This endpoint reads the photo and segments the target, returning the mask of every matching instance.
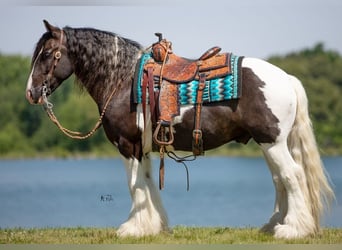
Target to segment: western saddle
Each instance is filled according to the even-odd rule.
[[[160,189],[163,189],[163,177],[164,173],[163,166],[163,155],[165,151],[165,147],[172,144],[174,140],[171,123],[174,116],[179,115],[178,87],[177,84],[190,82],[195,80],[199,82],[196,95],[196,102],[194,106],[195,111],[192,150],[195,156],[204,154],[202,141],[201,120],[201,115],[203,91],[206,85],[206,81],[211,79],[223,77],[231,73],[230,62],[230,53],[225,53],[219,54],[221,48],[216,46],[211,48],[196,60],[187,59],[173,54],[171,42],[163,38],[161,33],[154,34],[159,38],[157,42],[152,45],[152,57],[145,63],[143,72],[142,95],[144,118],[146,113],[146,101],[149,95],[149,99],[152,122],[155,129],[153,135],[153,140],[160,148],[161,161],[160,174]]]

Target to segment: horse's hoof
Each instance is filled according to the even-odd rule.
[[[117,237],[141,237],[145,236],[156,235],[166,230],[160,225],[148,226],[138,225],[130,220],[121,225],[118,229],[116,233]]]
[[[302,238],[308,236],[310,233],[303,231],[298,230],[297,228],[289,225],[281,225],[279,224],[275,226],[274,231],[274,237],[280,239],[293,239]]]
[[[280,213],[279,212],[275,212],[270,219],[268,223],[264,224],[260,230],[261,232],[274,234],[274,230],[275,226],[281,223],[283,219],[282,218]]]
[[[132,224],[128,222],[127,222],[123,224],[118,228],[118,229],[116,233],[118,237],[140,237],[145,236],[145,234],[142,230],[138,230],[140,229],[129,224]]]

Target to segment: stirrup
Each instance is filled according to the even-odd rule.
[[[165,139],[165,131],[166,125],[165,127],[162,123],[162,121],[159,121],[157,126],[153,135],[153,139],[156,144],[162,146],[166,146],[171,145],[174,141],[174,137],[172,131],[172,127],[171,122],[169,125],[168,123],[169,133],[169,139],[167,142]],[[160,132],[160,139],[158,139],[158,136]]]

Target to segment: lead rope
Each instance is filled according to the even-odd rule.
[[[187,191],[189,191],[189,172],[188,167],[185,162],[188,161],[192,161],[196,160],[196,155],[194,155],[194,154],[182,157],[181,157],[177,155],[172,151],[166,151],[166,152],[168,156],[169,157],[178,163],[182,163],[186,171],[187,187]]]
[[[93,135],[102,124],[102,120],[110,101],[116,92],[119,86],[113,89],[112,93],[111,94],[107,100],[99,118],[94,127],[92,130],[85,134],[82,133],[77,131],[73,131],[66,128],[61,125],[54,113],[52,109],[53,108],[53,104],[52,103],[48,101],[47,95],[48,89],[46,85],[44,85],[42,91],[43,103],[44,101],[43,106],[51,121],[67,136],[74,139],[80,139],[78,140],[86,139]]]
[[[77,131],[73,131],[66,128],[61,125],[54,113],[52,109],[54,105],[48,101],[47,94],[50,91],[49,86],[49,82],[60,59],[62,55],[61,53],[61,49],[63,41],[64,33],[62,29],[61,32],[60,42],[54,56],[54,62],[51,68],[43,85],[42,90],[43,106],[51,121],[67,136],[74,139],[86,139],[93,135],[98,128],[102,125],[102,120],[110,101],[120,86],[120,82],[116,88],[114,88],[112,92],[108,98],[100,115],[100,116],[92,130],[85,134]]]

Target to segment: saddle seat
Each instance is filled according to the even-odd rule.
[[[173,53],[171,49],[167,52],[165,60],[164,58],[162,62],[156,60],[154,47],[152,50],[153,52],[153,58],[154,60],[146,64],[144,68],[153,67],[153,73],[154,77],[160,77],[164,80],[168,81],[172,83],[182,83],[189,82],[193,80],[199,80],[199,74],[205,71],[206,75],[206,79],[211,79],[221,77],[229,74],[231,70],[229,66],[229,55],[231,54],[226,53],[222,54],[218,54],[222,48],[215,46],[206,51],[202,56],[194,60],[181,57]]]

